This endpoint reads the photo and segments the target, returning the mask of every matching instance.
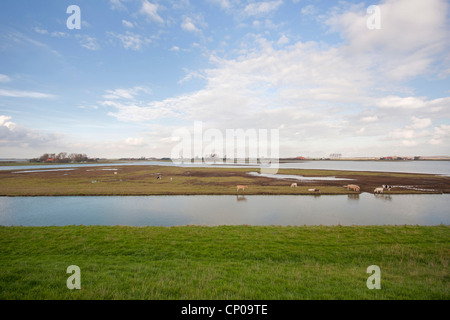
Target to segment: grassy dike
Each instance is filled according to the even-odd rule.
[[[205,227],[199,226],[171,227],[140,227],[68,226],[64,227],[0,227],[0,299],[167,299],[171,300],[188,299],[273,299],[277,300],[326,299],[450,299],[450,293],[448,261],[450,257],[450,226],[422,227],[418,226],[316,227],[270,227],[236,226]],[[381,290],[369,290],[366,285],[367,277],[366,268],[371,265],[378,265],[381,269]],[[72,264],[81,268],[81,290],[70,290],[66,287],[67,269]]]

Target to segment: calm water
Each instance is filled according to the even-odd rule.
[[[450,161],[311,161],[307,162],[297,163],[281,163],[279,168],[290,168],[313,169],[347,170],[354,171],[366,171],[389,172],[420,173],[432,174],[449,175],[450,177]]]
[[[341,170],[364,171],[393,172],[424,173],[433,174],[450,175],[450,161],[305,161],[294,163],[280,163],[279,168],[319,169]],[[111,164],[88,164],[42,165],[20,166],[0,166],[0,170],[18,170],[41,169],[88,167],[108,167],[116,165],[155,165],[174,166],[173,162],[149,161],[139,161],[134,162]],[[233,167],[224,165],[215,165],[187,164],[182,167]],[[244,167],[252,167],[249,164]]]
[[[157,226],[206,225],[210,226],[225,225],[319,225],[434,225],[444,224],[450,225],[450,212],[448,208],[450,195],[386,195],[360,194],[358,198],[346,196],[225,196],[157,196],[123,197],[0,197],[0,225],[9,226],[17,225],[28,226],[98,225]]]

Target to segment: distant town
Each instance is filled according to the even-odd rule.
[[[7,158],[0,158],[1,163],[16,162],[43,163],[92,163],[99,162],[122,161],[171,161],[171,157],[125,157],[113,159],[114,158],[105,158],[89,157],[85,154],[77,153],[73,153],[69,154],[64,152],[59,153],[46,153],[38,157],[29,159]],[[422,161],[429,161],[433,160],[450,161],[450,156],[393,156],[367,157],[345,157],[340,154],[331,154],[327,157],[313,157],[301,156],[280,158],[278,162],[322,161],[326,160],[333,161]],[[213,161],[228,160],[224,158],[222,159],[216,156],[207,156],[202,158],[198,157],[190,159],[193,163],[195,161]],[[240,163],[249,161],[248,157],[247,159],[240,159]],[[186,163],[189,159],[183,159]]]

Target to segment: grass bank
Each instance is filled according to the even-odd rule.
[[[0,227],[0,299],[220,299],[281,299],[285,300],[320,299],[450,299],[450,292],[448,263],[450,256],[450,228],[446,226],[425,227],[413,226],[322,227],[260,227],[238,226],[205,227],[197,226],[175,227],[134,227],[69,226],[65,227]],[[75,264],[81,268],[81,290],[68,290],[66,268]],[[370,275],[365,272],[369,265],[378,265],[381,269],[381,290],[369,290],[365,284]]]

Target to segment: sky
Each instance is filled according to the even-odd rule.
[[[180,143],[179,128],[194,131],[195,123],[201,123],[204,131],[211,129],[225,134],[226,130],[279,130],[279,157],[327,157],[334,152],[346,157],[450,155],[450,2],[445,0],[324,1],[318,0],[141,0],[51,1],[15,0],[0,2],[0,158],[31,158],[46,153],[86,153],[89,157],[109,158],[132,157],[167,157]],[[80,10],[69,10],[73,4]]]

